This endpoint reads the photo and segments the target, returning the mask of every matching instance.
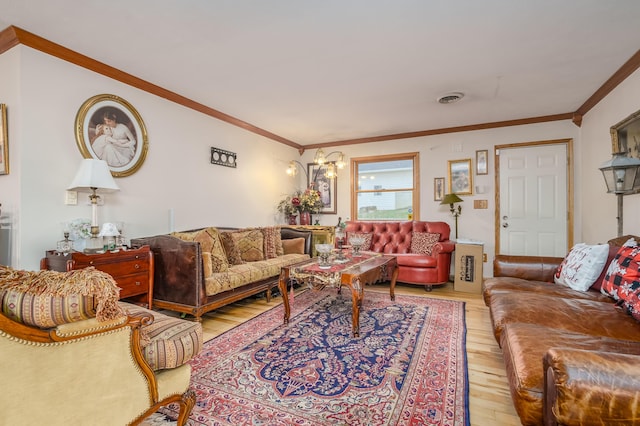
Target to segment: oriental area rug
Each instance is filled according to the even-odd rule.
[[[464,302],[398,295],[392,303],[388,293],[366,291],[360,315],[360,337],[354,338],[351,333],[352,304],[350,292],[339,294],[334,290],[310,291],[294,296],[290,324],[283,324],[284,307],[280,305],[207,342],[199,355],[193,359],[191,387],[197,393],[197,402],[188,421],[188,425],[297,425],[301,426],[338,425],[469,425],[465,313]],[[165,420],[175,419],[177,406],[162,409]]]

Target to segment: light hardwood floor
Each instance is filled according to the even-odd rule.
[[[465,293],[454,291],[452,283],[434,288],[432,292],[426,292],[423,287],[404,285],[399,283],[396,287],[396,294],[403,294],[463,301],[466,302],[467,350],[469,382],[470,386],[469,398],[471,426],[512,426],[521,424],[513,406],[507,382],[501,350],[493,337],[488,309],[485,305],[480,294]],[[281,296],[276,296],[268,304],[264,298],[249,298],[204,315],[202,323],[206,341],[243,322],[281,303]],[[365,291],[388,291],[388,283],[366,287]]]

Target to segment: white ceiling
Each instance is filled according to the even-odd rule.
[[[13,25],[302,145],[574,112],[640,48],[640,0],[217,0],[0,0],[0,29]],[[453,90],[467,94],[459,103],[442,105],[435,102],[438,97]]]

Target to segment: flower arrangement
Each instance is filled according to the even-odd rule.
[[[69,229],[72,240],[86,239],[91,237],[91,222],[87,219],[73,219],[69,224]]]
[[[309,188],[304,191],[298,195],[299,201],[300,201],[299,208],[301,212],[318,213],[324,205],[321,199],[319,191]]]
[[[277,207],[278,211],[282,213],[287,217],[295,215],[298,211],[299,199],[296,200],[296,204],[294,204],[293,199],[295,197],[288,195],[284,199],[280,201]]]
[[[303,191],[296,191],[293,195],[288,195],[280,201],[277,207],[278,211],[282,213],[286,216],[292,216],[300,212],[318,213],[324,204],[322,203],[319,192],[313,189],[307,189]]]

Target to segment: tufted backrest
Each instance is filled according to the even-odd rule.
[[[449,240],[450,228],[448,224],[444,222],[406,221],[393,222],[389,221],[347,221],[345,229],[347,233],[372,233],[372,238],[370,250],[376,252],[388,254],[399,253],[399,254],[410,253],[412,232],[425,232],[440,233],[440,241]]]

